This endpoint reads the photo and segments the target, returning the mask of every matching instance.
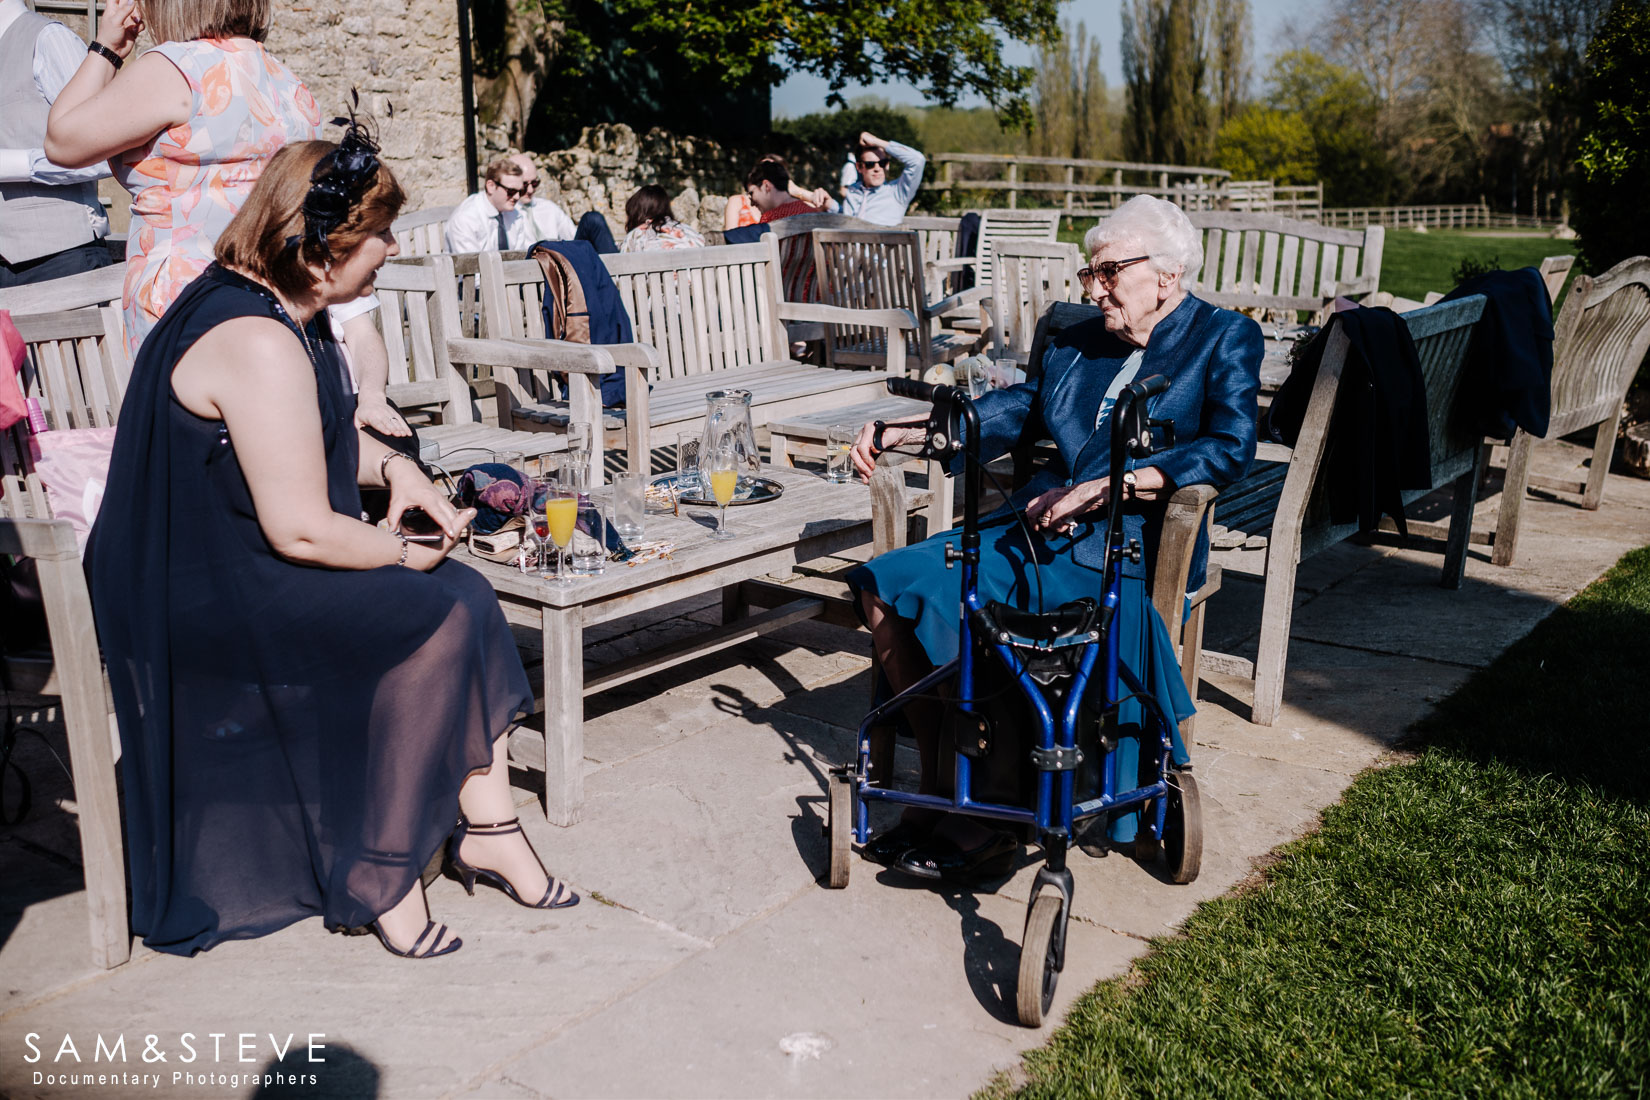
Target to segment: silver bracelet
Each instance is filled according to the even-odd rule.
[[[398,561],[395,563],[399,566],[405,566],[407,562],[410,544],[407,535],[397,530],[395,533],[400,539],[401,543],[401,552]]]
[[[396,458],[400,458],[410,461],[414,461],[410,456],[398,450],[391,449],[380,459],[380,479],[387,487],[387,466],[389,461]]]

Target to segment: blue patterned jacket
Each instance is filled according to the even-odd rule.
[[[1190,294],[1153,329],[1136,380],[1160,374],[1170,379],[1170,388],[1149,403],[1151,416],[1174,420],[1176,444],[1145,460],[1129,460],[1128,468],[1156,466],[1176,488],[1199,483],[1224,488],[1246,474],[1256,451],[1257,396],[1264,341],[1258,323],[1236,312],[1216,308]],[[983,460],[1051,438],[1059,455],[1011,498],[1016,511],[1048,488],[1102,478],[1109,473],[1109,422],[1096,431],[1095,418],[1108,386],[1135,348],[1107,332],[1098,309],[1093,319],[1072,325],[1048,340],[1039,376],[1023,384],[984,395],[974,404],[981,423]],[[1124,512],[1125,536],[1140,539],[1145,550],[1144,564],[1125,563],[1125,575],[1148,579],[1159,539],[1163,505],[1150,502],[1131,502]],[[1079,523],[1070,548],[1077,562],[1098,571],[1103,565],[1104,522]],[[1203,583],[1208,553],[1207,535],[1200,535],[1188,583],[1193,590]],[[1089,519],[1103,521],[1103,511]]]

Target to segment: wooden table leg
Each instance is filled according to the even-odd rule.
[[[546,607],[543,612],[544,725],[545,735],[545,811],[548,822],[561,826],[573,825],[582,817],[583,789],[583,627],[580,609]]]

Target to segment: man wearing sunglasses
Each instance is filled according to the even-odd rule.
[[[921,183],[927,161],[922,153],[902,144],[881,139],[867,131],[861,133],[854,163],[858,173],[858,181],[847,185],[842,202],[829,205],[830,212],[840,212],[878,225],[895,226],[902,220]],[[900,166],[900,174],[889,180],[890,159]]]
[[[470,253],[484,251],[524,251],[534,242],[533,229],[517,207],[527,190],[520,166],[510,159],[500,157],[485,168],[483,190],[469,196],[455,208],[447,223],[445,237],[447,251],[454,253]]]

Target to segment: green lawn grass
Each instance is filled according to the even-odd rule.
[[[1000,1077],[983,1096],[1347,1096],[1644,1097],[1650,1093],[1650,736],[1650,551],[1635,551],[1451,696],[1415,732],[1412,758],[1359,776],[1315,833],[1284,847],[1258,883],[1198,908],[1180,936],[1165,939],[1124,978],[1102,983],[1082,998],[1046,1047],[1027,1055],[1022,1078]]]
[[[1429,291],[1448,292],[1455,284],[1452,274],[1466,258],[1482,264],[1494,261],[1498,267],[1509,269],[1537,265],[1548,255],[1576,254],[1579,242],[1553,240],[1544,235],[1490,236],[1482,232],[1433,230],[1423,234],[1408,230],[1387,230],[1382,260],[1380,288],[1400,297],[1421,301]],[[1076,219],[1074,224],[1063,220],[1058,239],[1080,244],[1084,233],[1093,223],[1092,219]]]

